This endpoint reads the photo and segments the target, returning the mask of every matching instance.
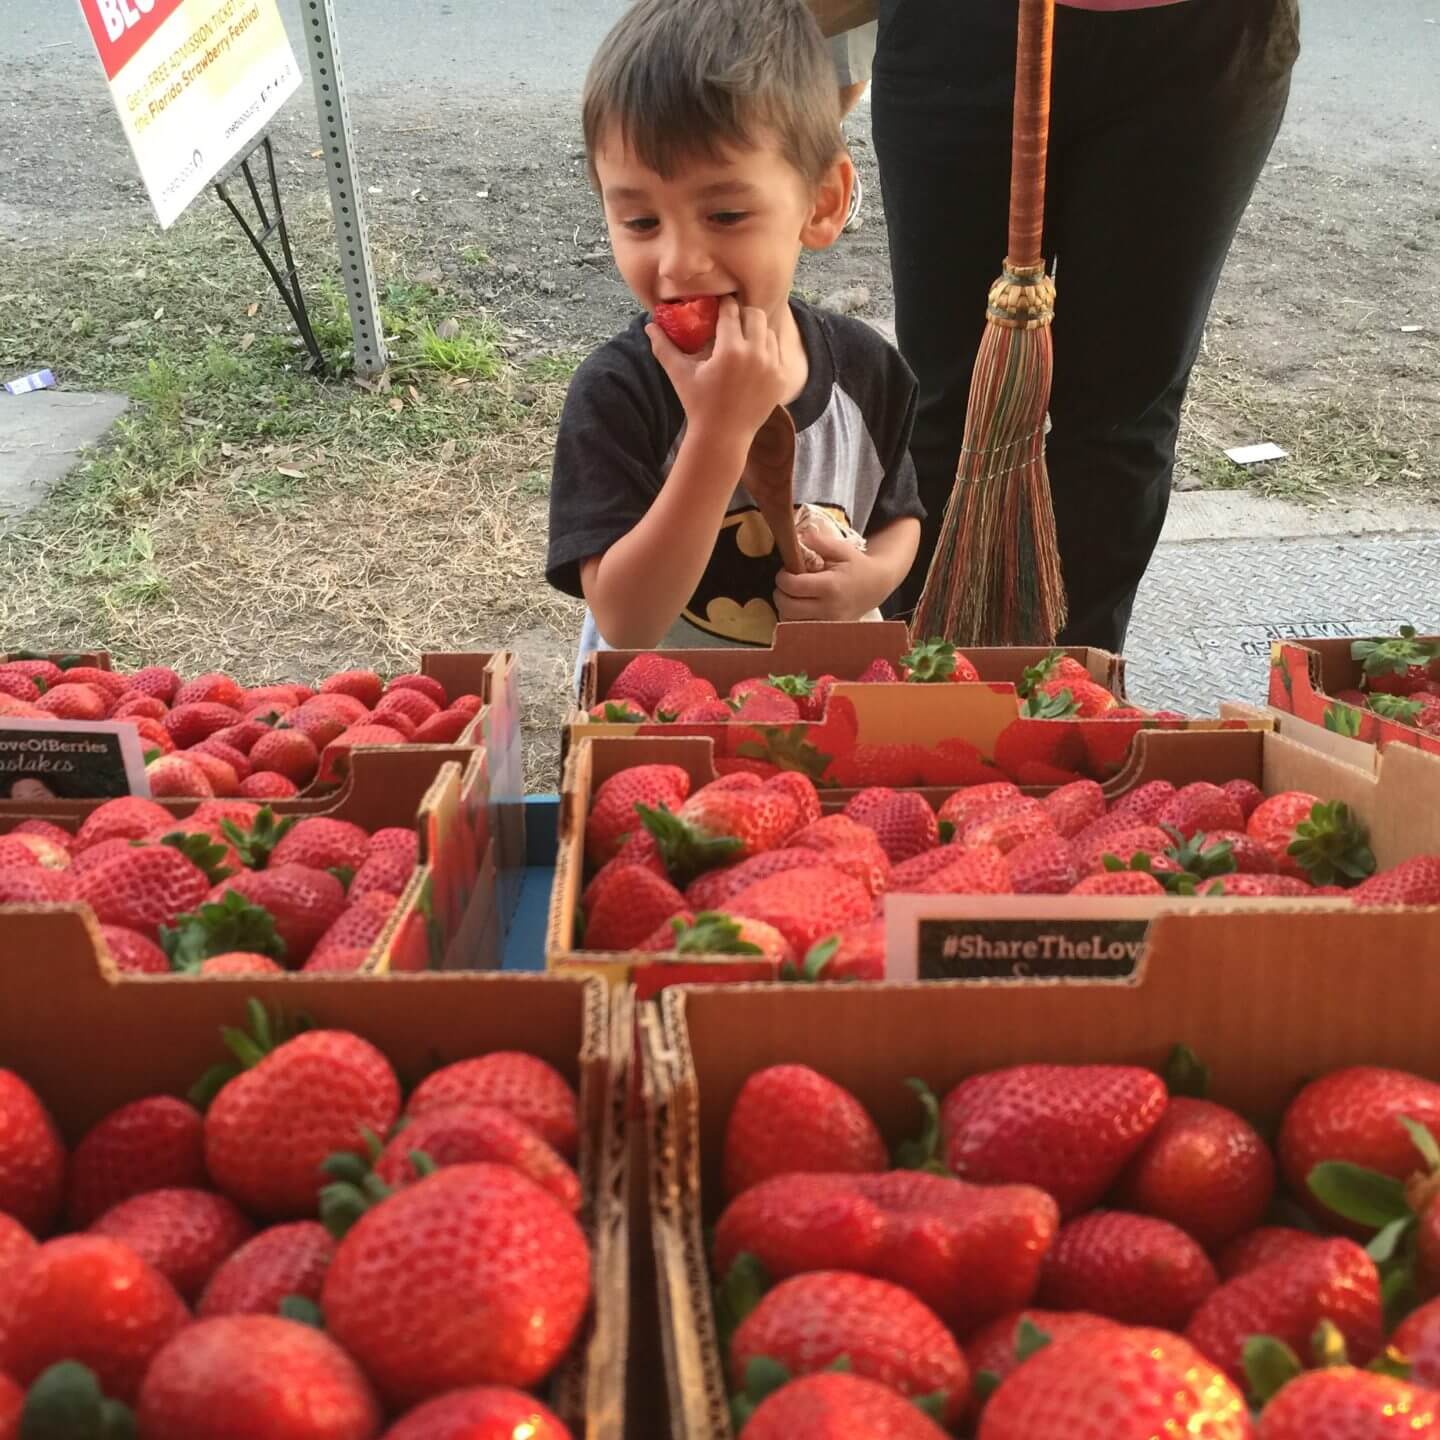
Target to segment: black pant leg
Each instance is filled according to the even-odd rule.
[[[1113,13],[1062,10],[1057,17],[1057,94],[1072,102],[1053,151],[1046,233],[1057,262],[1056,359],[1047,458],[1069,606],[1064,642],[1122,650],[1135,595],[1160,535],[1168,505],[1181,408],[1221,269],[1284,114],[1295,38],[1293,0],[1191,0],[1159,9]],[[1127,100],[1101,108],[1074,95],[1075,76],[1060,77],[1068,53],[1087,56],[1086,84]]]

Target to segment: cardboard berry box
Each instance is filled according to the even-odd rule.
[[[1178,929],[1217,907],[1247,915],[1260,946],[1309,946],[1316,935],[1339,936],[1357,953],[1369,953],[1367,925],[1375,911],[1357,908],[1347,899],[1246,900],[1222,897],[1088,898],[1060,896],[896,895],[886,899],[886,978],[939,979],[976,975],[1131,974]],[[1382,754],[1339,736],[1328,753],[1281,734],[1259,711],[1228,706],[1222,722],[1245,728],[1141,732],[1125,767],[1104,786],[1110,801],[1155,779],[1173,782],[1249,780],[1268,795],[1296,789],[1346,804],[1369,832],[1370,846],[1380,869],[1420,855],[1440,854],[1440,759],[1403,746]],[[774,965],[739,957],[682,956],[672,953],[586,951],[578,937],[576,914],[585,883],[585,826],[593,790],[610,776],[639,763],[672,763],[689,771],[694,789],[715,778],[713,742],[699,738],[586,739],[571,753],[562,801],[558,855],[546,947],[549,968],[596,974],[637,986],[643,997],[668,984],[778,979]],[[843,808],[845,793],[820,791],[825,811]],[[1430,917],[1440,954],[1440,906],[1416,912]],[[947,791],[920,791],[938,807]]]
[[[747,721],[680,723],[613,722],[590,713],[607,695],[626,666],[649,651],[600,651],[588,658],[582,673],[579,708],[569,714],[563,738],[565,756],[578,738],[688,734],[712,737],[728,763],[771,762],[808,773],[817,781],[854,788],[872,784],[952,786],[985,778],[987,772],[1028,784],[1060,783],[1062,772],[1102,779],[1118,767],[1135,732],[1149,725],[1192,728],[1214,722],[1167,719],[1034,719],[1026,717],[1018,690],[1028,669],[1051,655],[1065,655],[1126,707],[1124,659],[1104,650],[1082,647],[1056,651],[1040,647],[979,648],[962,651],[980,675],[980,682],[857,683],[868,666],[880,659],[898,668],[913,642],[900,622],[847,623],[793,622],[777,626],[772,649],[731,647],[660,651],[666,661],[680,661],[724,696],[741,680],[798,674],[837,677],[823,719],[783,725]],[[932,752],[928,764],[917,763],[920,748]]]
[[[499,968],[501,940],[508,924],[497,816],[486,749],[453,747],[384,747],[357,750],[343,788],[325,797],[270,802],[276,814],[346,820],[372,831],[393,826],[416,829],[419,844],[416,868],[385,928],[373,944],[363,972]],[[74,829],[102,802],[51,801],[30,806],[27,812],[0,815],[0,835],[29,818],[50,819]],[[180,819],[192,813],[201,801],[173,799],[157,802]],[[0,958],[9,950],[8,907],[0,906]]]
[[[500,1050],[526,1050],[556,1066],[579,1093],[581,1122],[579,1170],[584,1195],[581,1218],[593,1251],[593,1313],[568,1359],[552,1380],[551,1402],[579,1437],[619,1440],[623,1433],[623,1384],[628,1322],[627,1243],[623,1205],[627,1159],[621,1126],[629,1078],[633,1015],[622,996],[613,1007],[603,985],[540,976],[424,975],[404,984],[349,976],[237,977],[218,983],[125,978],[95,964],[93,923],[87,910],[68,906],[59,913],[20,908],[4,916],[8,943],[0,951],[0,1062],[23,1077],[42,1097],[70,1145],[109,1111],[149,1094],[185,1092],[222,1054],[220,1027],[244,1024],[248,999],[293,1017],[304,1013],[319,1027],[351,1029],[382,1049],[407,1087],[441,1064]]]
[[[1407,744],[1432,754],[1440,754],[1440,733],[1429,733],[1343,699],[1348,692],[1352,699],[1363,689],[1365,662],[1352,654],[1352,646],[1382,643],[1383,637],[1301,638],[1272,642],[1267,703],[1274,709],[1332,733],[1377,745]],[[1415,636],[1419,645],[1440,647],[1440,636]],[[1430,674],[1440,683],[1440,659],[1430,665]]]
[[[922,1115],[904,1080],[920,1076],[940,1095],[969,1074],[1022,1063],[1117,1063],[1160,1068],[1177,1042],[1192,1048],[1210,1071],[1210,1098],[1265,1122],[1278,1117],[1300,1082],[1351,1063],[1386,1065],[1440,1079],[1434,1031],[1440,1019],[1440,914],[1392,910],[1367,914],[1364,945],[1326,924],[1324,915],[1294,931],[1296,913],[1262,917],[1219,909],[1185,919],[1172,914],[1157,920],[1155,943],[1140,973],[1129,981],[963,982],[853,986],[687,986],[669,990],[641,1011],[640,1028],[650,1140],[649,1203],[673,1440],[721,1440],[732,1435],[724,1364],[718,1347],[705,1233],[724,1205],[719,1182],[726,1119],[743,1082],[754,1071],[780,1062],[808,1065],[851,1091],[869,1111],[889,1144],[918,1135]],[[1403,995],[1408,1024],[1393,1023],[1395,996]]]

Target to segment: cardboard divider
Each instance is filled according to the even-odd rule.
[[[1317,728],[1379,746],[1408,745],[1432,754],[1440,754],[1440,738],[1336,699],[1343,691],[1361,689],[1362,663],[1352,658],[1351,649],[1355,639],[1380,637],[1324,637],[1272,642],[1268,697],[1269,705]],[[1440,636],[1417,636],[1420,640],[1440,645]]]
[[[1159,1068],[1176,1042],[1189,1045],[1210,1069],[1212,1098],[1250,1115],[1276,1117],[1302,1080],[1348,1064],[1383,1064],[1440,1080],[1433,1021],[1440,1006],[1440,915],[1433,911],[1378,911],[1367,914],[1366,944],[1358,949],[1321,915],[1273,914],[1262,917],[1219,910],[1157,919],[1155,948],[1137,978],[1129,983],[1057,981],[1018,985],[981,982],[867,985],[685,987],[666,991],[641,1031],[652,1126],[650,1197],[674,1440],[717,1440],[732,1435],[714,1323],[704,1232],[724,1208],[720,1180],[725,1124],[739,1088],[753,1071],[778,1063],[807,1064],[853,1092],[891,1143],[919,1132],[921,1111],[903,1081],[918,1075],[940,1096],[970,1073],[1021,1063],[1123,1063]],[[1392,1023],[1397,995],[1417,1023]]]
[[[407,1087],[441,1064],[498,1050],[524,1049],[553,1064],[579,1090],[581,1114],[582,1221],[593,1245],[595,1286],[591,1320],[553,1387],[568,1423],[589,1440],[619,1440],[623,1433],[623,1386],[626,1318],[625,1269],[615,1258],[615,1237],[622,1232],[625,1152],[615,1139],[614,1093],[629,1075],[631,1027],[612,1025],[607,992],[601,984],[545,976],[425,974],[401,984],[382,978],[346,976],[236,977],[200,985],[180,977],[140,980],[94,965],[95,923],[86,908],[16,909],[4,915],[8,943],[0,957],[0,1063],[22,1075],[41,1095],[70,1144],[117,1106],[153,1093],[183,1093],[222,1053],[220,1027],[242,1023],[249,998],[290,1015],[305,1013],[321,1026],[354,1030],[384,1051]]]

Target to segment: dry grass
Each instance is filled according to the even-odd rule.
[[[69,385],[125,388],[136,401],[106,447],[83,461],[32,515],[0,532],[0,643],[6,647],[107,648],[121,664],[168,663],[186,673],[221,667],[252,683],[360,664],[397,670],[426,648],[518,648],[531,742],[526,776],[535,789],[554,785],[555,736],[577,621],[574,607],[548,589],[542,575],[550,450],[563,391],[564,366],[519,366],[505,357],[503,333],[482,314],[456,312],[449,297],[406,276],[402,258],[384,249],[386,326],[402,381],[386,392],[302,375],[288,338],[255,336],[265,322],[247,312],[258,303],[279,330],[279,304],[263,292],[254,260],[234,248],[214,213],[201,210],[164,246],[148,231],[132,237],[118,267],[81,248],[42,268],[52,287],[10,292],[17,278],[0,268],[0,356],[7,362],[34,352],[34,331],[66,313],[53,364]],[[347,333],[336,288],[311,279],[311,302],[328,349],[336,351]],[[310,211],[301,223],[302,244],[323,247],[323,215]],[[436,323],[459,319],[459,341],[436,341]]]

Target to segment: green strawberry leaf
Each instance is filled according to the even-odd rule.
[[[227,848],[203,833],[176,831],[161,837],[160,843],[178,850],[202,870],[213,885],[228,877],[234,872],[226,862]]]
[[[1316,1165],[1307,1175],[1307,1185],[1312,1194],[1326,1207],[1344,1218],[1369,1228],[1379,1229],[1398,1219],[1413,1219],[1413,1214],[1407,1202],[1403,1183],[1388,1176],[1347,1162],[1327,1161]]]
[[[1419,641],[1414,627],[1409,624],[1400,627],[1398,636],[1381,640],[1361,640],[1353,642],[1351,648],[1351,659],[1361,663],[1366,677],[1393,674],[1404,674],[1413,666],[1426,664],[1440,653],[1440,648],[1433,643]]]
[[[1161,1074],[1170,1095],[1189,1098],[1204,1099],[1208,1093],[1210,1076],[1208,1069],[1195,1053],[1186,1045],[1176,1043],[1167,1058]]]
[[[941,1390],[910,1397],[912,1403],[938,1425],[943,1424],[949,1396],[946,1391]]]
[[[802,963],[802,971],[805,981],[816,982],[824,978],[825,971],[840,945],[840,936],[835,934],[816,942],[806,954]]]
[[[1376,862],[1364,829],[1343,802],[1318,802],[1311,810],[1309,817],[1297,825],[1287,851],[1306,872],[1316,885],[1339,884],[1355,884],[1374,873]]]
[[[327,872],[339,880],[343,888],[348,892],[356,871],[350,866],[332,866],[327,868]]]
[[[835,757],[818,749],[809,739],[812,727],[801,723],[789,727],[771,726],[758,727],[758,732],[763,738],[763,743],[746,740],[735,747],[738,757],[763,760],[776,765],[785,770],[795,770],[818,782]]]
[[[1001,1378],[994,1370],[982,1369],[974,1374],[972,1378],[972,1395],[981,1402],[987,1401],[1001,1383]]]
[[[1362,728],[1363,716],[1359,710],[1349,705],[1337,703],[1327,708],[1324,714],[1324,727],[1331,732],[1350,737],[1358,737]],[[1416,708],[1417,714],[1419,707],[1417,703]]]
[[[296,1294],[291,1294],[282,1298],[278,1306],[278,1314],[282,1317],[323,1331],[325,1327],[323,1313],[315,1303],[306,1297]]]
[[[1285,1385],[1303,1373],[1300,1360],[1289,1346],[1275,1337],[1266,1335],[1253,1335],[1243,1343],[1242,1364],[1250,1392],[1263,1406]]]
[[[603,719],[604,723],[645,723],[646,717],[635,709],[626,701],[617,702],[605,701],[604,706]],[[657,711],[656,718],[665,721],[672,721],[675,717],[673,713]]]
[[[1402,1115],[1397,1117],[1424,1160],[1429,1171],[1433,1174],[1440,1170],[1440,1145],[1427,1127],[1407,1116]]]
[[[1421,702],[1407,697],[1385,693],[1373,695],[1369,707],[1383,718],[1405,724],[1413,725],[1423,709]]]
[[[1075,715],[1080,709],[1069,688],[1065,688],[1052,695],[1038,691],[1030,695],[1020,710],[1021,717],[1040,719],[1067,718]]]
[[[1023,699],[1030,697],[1039,685],[1049,678],[1056,665],[1063,655],[1060,649],[1051,649],[1036,664],[1024,669],[1020,681],[1016,687],[1018,695]]]
[[[136,1434],[133,1417],[120,1402],[107,1401],[96,1376],[87,1366],[74,1361],[62,1361],[48,1368],[33,1381],[26,1395],[20,1417],[19,1435],[22,1440],[128,1440]]]
[[[1410,1380],[1412,1371],[1412,1363],[1395,1346],[1387,1346],[1366,1368],[1369,1372],[1385,1375],[1402,1380]]]
[[[243,829],[232,820],[226,819],[221,822],[221,831],[235,848],[243,864],[252,869],[263,868],[277,844],[299,820],[299,816],[277,817],[269,805],[261,807],[248,829]]]
[[[1391,1261],[1414,1226],[1414,1215],[1407,1215],[1387,1222],[1370,1241],[1365,1248],[1371,1259],[1379,1266]]]
[[[938,821],[938,838],[941,845],[947,845],[953,841],[956,831],[956,827],[953,821],[947,819]]]
[[[693,953],[747,955],[763,954],[761,947],[742,938],[739,922],[727,914],[715,911],[707,911],[696,915],[693,923],[689,924],[677,917],[671,921],[676,937],[673,947],[678,953],[687,954]]]
[[[790,697],[798,700],[807,698],[814,692],[815,684],[803,671],[792,674],[784,675],[768,675],[768,683]]]
[[[760,1302],[770,1285],[770,1279],[763,1265],[756,1256],[748,1252],[739,1253],[715,1289],[715,1320],[722,1353],[728,1353],[730,1340],[738,1326]]]
[[[1206,846],[1202,843],[1205,838],[1201,832],[1187,839],[1177,827],[1162,824],[1161,829],[1171,837],[1173,844],[1164,852],[1178,864],[1184,872],[1194,877],[1197,881],[1235,872],[1237,868],[1232,843],[1227,840]]]
[[[667,871],[678,886],[683,886],[700,874],[734,859],[742,847],[742,841],[734,836],[708,836],[674,814],[665,805],[653,808],[637,803],[635,809],[645,827],[654,838]]]
[[[840,1354],[825,1368],[828,1373],[851,1373],[854,1369],[848,1354]]]
[[[791,1380],[792,1376],[788,1368],[781,1363],[767,1356],[755,1356],[748,1361],[744,1374],[744,1396],[756,1406],[769,1395]]]
[[[945,1175],[949,1173],[939,1156],[941,1131],[939,1102],[933,1091],[922,1079],[911,1077],[904,1082],[920,1102],[922,1113],[922,1129],[918,1138],[903,1141],[896,1146],[893,1157],[896,1168],[916,1170]]]
[[[161,758],[162,752],[159,748],[151,748],[146,750],[142,754],[142,758],[144,765],[148,767],[158,759]]]
[[[1017,1361],[1023,1362],[1051,1343],[1051,1336],[1039,1328],[1027,1317],[1022,1317],[1017,1327],[1015,1345],[1015,1354]]]
[[[957,661],[956,646],[940,637],[919,641],[900,661],[908,672],[906,679],[912,683],[931,683],[948,682],[955,672]]]
[[[1415,1276],[1413,1230],[1406,1238],[1406,1258],[1398,1258],[1382,1267],[1380,1291],[1382,1314],[1387,1333],[1393,1330],[1419,1303],[1420,1297]]]
[[[218,901],[202,903],[197,910],[178,915],[174,925],[159,927],[160,942],[175,971],[195,971],[206,958],[236,950],[262,954],[282,961],[287,947],[276,929],[273,917],[269,911],[248,901],[236,891],[229,891]]]

